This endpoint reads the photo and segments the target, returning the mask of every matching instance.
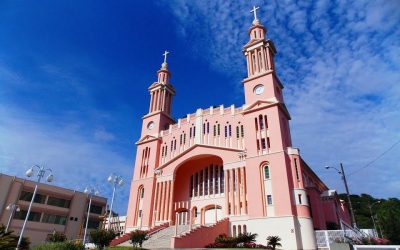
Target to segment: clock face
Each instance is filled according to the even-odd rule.
[[[155,124],[154,123],[153,121],[152,121],[148,123],[147,127],[149,130],[153,129]]]
[[[264,86],[260,84],[261,85],[257,85],[254,89],[254,93],[257,95],[259,95],[263,93],[264,91]]]

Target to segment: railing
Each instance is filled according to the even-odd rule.
[[[329,250],[329,245],[330,243],[339,242],[351,242],[356,239],[360,239],[363,237],[373,237],[374,235],[374,231],[370,229],[358,229],[356,230],[352,228],[347,228],[349,229],[339,230],[316,230],[315,233],[317,245],[318,248],[328,248]]]
[[[353,245],[354,250],[400,250],[400,245]]]

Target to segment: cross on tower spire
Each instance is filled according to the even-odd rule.
[[[257,6],[258,7],[254,6],[253,7],[253,8],[250,12],[254,14],[254,21],[258,20],[257,17],[257,10],[260,8]]]
[[[164,62],[162,63],[166,63],[167,56],[170,52],[169,53],[166,49],[165,52],[163,54],[164,58]]]

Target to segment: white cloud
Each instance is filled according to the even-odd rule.
[[[62,126],[56,125],[46,118],[35,116],[25,112],[0,105],[0,155],[0,172],[25,178],[24,173],[31,165],[38,164],[52,169],[54,174],[54,185],[61,186],[81,191],[88,185],[95,185],[100,191],[101,195],[110,198],[112,188],[106,181],[109,174],[114,172],[123,176],[127,184],[132,176],[132,159],[128,159],[112,149],[106,142],[113,139],[113,135],[103,129],[94,130],[91,137],[85,134],[92,128],[82,128],[81,124],[66,123]],[[120,212],[125,212],[129,193],[129,184],[117,192],[115,209]]]
[[[275,41],[278,51],[276,68],[285,86],[285,97],[293,119],[291,125],[294,144],[300,147],[303,156],[331,187],[343,191],[340,179],[323,169],[324,165],[336,165],[342,160],[349,173],[363,166],[395,142],[400,139],[400,47],[399,36],[400,13],[398,1],[320,1],[304,3],[291,1],[254,2],[210,1],[183,1],[178,0],[163,2],[175,16],[179,26],[179,32],[192,42],[196,55],[208,62],[213,69],[231,77],[237,89],[241,89],[240,81],[245,71],[245,61],[241,53],[241,47],[248,41],[247,32],[252,20],[249,10],[253,4],[261,5],[260,18],[268,30],[267,36]],[[367,192],[380,197],[400,196],[400,188],[396,176],[400,169],[396,155],[400,154],[400,145],[370,167],[356,174],[349,176],[351,191],[358,193]]]

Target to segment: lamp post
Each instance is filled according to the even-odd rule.
[[[37,182],[35,185],[34,191],[28,209],[25,220],[24,221],[20,235],[17,245],[16,250],[18,250],[22,240],[26,224],[29,217],[32,205],[35,198],[38,186],[38,184],[44,176],[47,171],[51,172],[50,173],[46,178],[47,182],[52,182],[54,177],[53,177],[51,168],[46,169],[42,166],[35,165],[26,171],[26,176],[31,178],[34,174],[34,170],[36,169],[38,170],[37,177],[38,177]]]
[[[382,201],[377,201],[371,204],[368,203],[368,206],[370,213],[374,228],[375,232],[377,235],[379,237],[376,226],[373,214],[372,209],[373,206],[380,203]]]
[[[108,177],[107,181],[112,185],[113,185],[113,191],[112,195],[111,204],[109,209],[108,226],[109,231],[111,228],[111,219],[113,204],[115,196],[115,192],[117,187],[121,187],[124,183],[124,181],[122,177],[118,175],[112,174]]]
[[[88,224],[90,213],[91,204],[93,195],[97,195],[96,196],[99,194],[98,190],[92,187],[86,187],[84,191],[84,193],[88,195],[89,199],[89,201],[87,213],[85,227],[84,233],[83,244],[87,243],[86,242],[86,240]]]
[[[340,174],[345,186],[345,188],[348,200],[351,217],[351,219],[353,227],[357,228],[357,226],[356,222],[352,205],[349,192],[348,186],[344,170],[343,165],[344,164],[340,163],[341,170],[338,169],[334,167],[327,166],[324,168],[329,169],[331,168],[334,169]]]
[[[10,213],[10,214],[7,225],[5,231],[6,232],[8,232],[9,227],[11,223],[12,218],[16,210],[18,212],[20,211],[20,207],[18,205],[14,204],[9,204],[6,208],[6,210],[11,210]]]

